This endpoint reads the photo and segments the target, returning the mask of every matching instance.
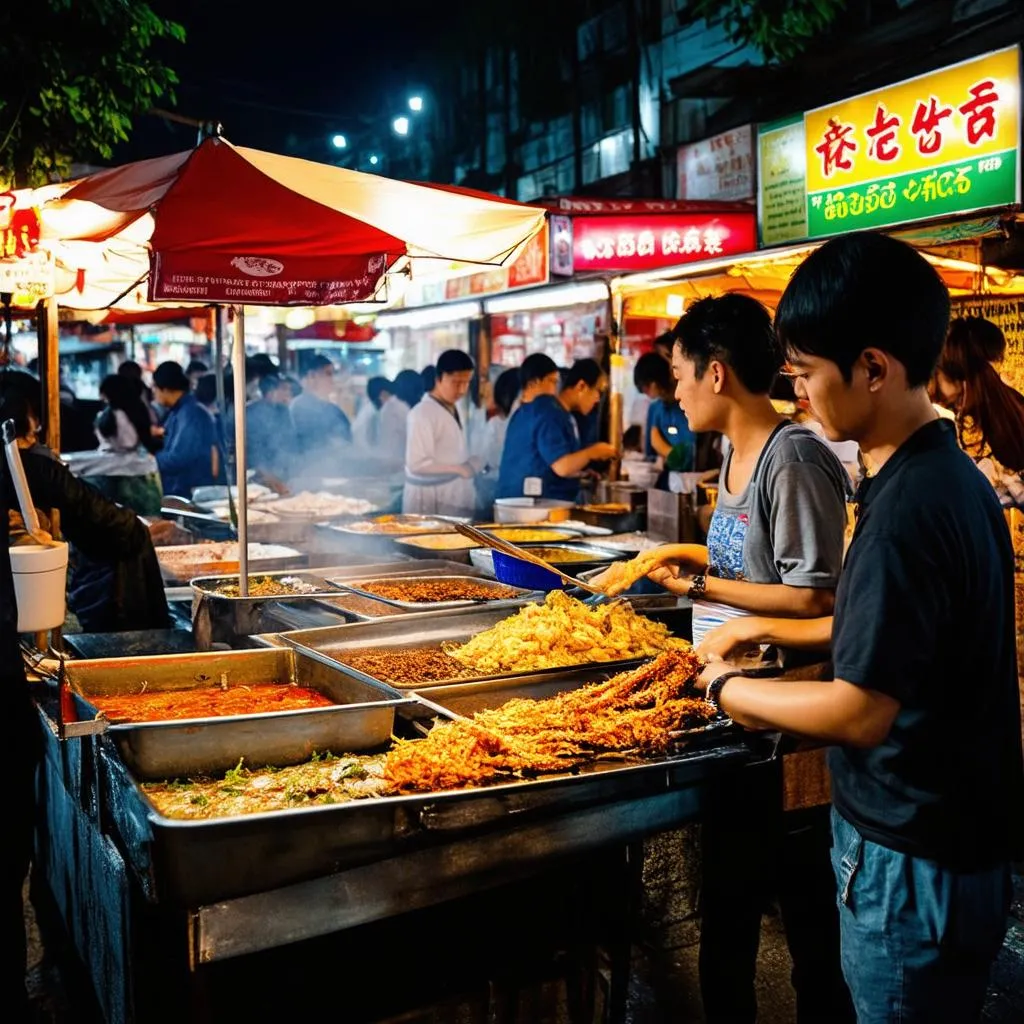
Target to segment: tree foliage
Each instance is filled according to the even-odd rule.
[[[0,16],[0,185],[35,185],[66,176],[72,160],[109,159],[116,144],[127,140],[133,117],[148,110],[160,99],[172,102],[177,75],[154,54],[161,41],[184,42],[184,27],[161,17],[147,3],[136,0],[33,0],[23,4],[8,3]]]
[[[831,26],[839,14],[846,6],[846,0],[692,0],[688,8],[696,17],[711,21],[721,21],[729,38],[737,43],[753,45],[769,60],[788,61],[803,53],[814,39]]]

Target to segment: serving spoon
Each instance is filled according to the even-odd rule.
[[[482,545],[543,568],[556,575],[562,580],[591,594],[604,598],[608,596],[603,590],[586,581],[570,575],[528,550],[489,534],[471,525],[455,521],[454,526],[458,532]]]

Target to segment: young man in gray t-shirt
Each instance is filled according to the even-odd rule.
[[[673,367],[677,398],[693,430],[721,432],[728,443],[706,545],[666,545],[644,555],[651,579],[693,600],[693,638],[696,645],[710,628],[738,615],[753,614],[808,618],[830,614],[842,564],[849,475],[831,451],[812,431],[782,419],[771,404],[768,391],[782,366],[783,355],[766,308],[747,296],[731,294],[694,303],[674,329]],[[828,807],[803,812],[796,835],[782,812],[780,765],[724,780],[704,819],[700,975],[706,1022],[752,1022],[756,1019],[754,978],[762,909],[771,897],[779,900],[794,966],[798,1021],[828,1021],[835,1024],[854,1019],[840,967],[837,916],[830,865]]]

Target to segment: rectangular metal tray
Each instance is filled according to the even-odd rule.
[[[312,585],[318,589],[307,593],[235,596],[226,595],[213,589],[214,584],[229,581],[238,582],[239,573],[231,574],[206,575],[191,579],[190,585],[194,601],[202,598],[217,602],[234,603],[248,603],[278,601],[311,600],[319,597],[336,596],[341,592],[341,588],[323,577],[307,571],[279,570],[264,572],[250,566],[249,576],[284,577],[297,579],[302,583]]]
[[[456,682],[412,691],[420,704],[446,717],[471,717],[478,712],[497,708],[514,699],[543,700],[584,686],[603,682],[623,669],[610,670],[594,666],[589,666],[583,669],[565,669],[553,674],[535,674],[513,680],[501,678],[463,683]],[[702,737],[716,736],[735,725],[728,717],[720,717],[701,726],[678,730],[674,745],[680,746]]]
[[[527,596],[536,592],[516,587],[510,587],[516,592],[514,597],[487,599],[457,599],[446,601],[422,602],[406,601],[380,596],[365,588],[364,584],[394,580],[395,576],[367,578],[338,584],[345,589],[364,597],[412,612],[432,611],[446,609],[476,607],[499,608],[515,608],[522,604]],[[410,582],[424,578],[436,581],[471,582],[478,586],[495,591],[509,588],[509,586],[490,579],[484,579],[466,574],[452,575],[406,576],[400,577]]]
[[[196,577],[235,572],[239,571],[239,560],[218,560],[208,556],[204,561],[202,545],[176,545],[156,548],[162,575],[165,581],[173,583],[186,583]],[[261,545],[266,548],[277,549],[272,557],[249,557],[249,573],[262,573],[284,570],[305,568],[308,564],[308,556],[284,545]],[[160,558],[161,552],[173,551],[196,547],[196,559],[174,565],[167,563]],[[250,545],[258,543],[250,540]]]
[[[464,838],[486,834],[518,835],[518,830],[549,827],[562,832],[573,827],[574,816],[592,807],[612,809],[636,806],[631,818],[647,818],[634,803],[684,789],[693,796],[680,796],[675,822],[696,815],[703,784],[716,774],[772,756],[754,733],[724,734],[719,741],[631,763],[601,762],[576,772],[464,789],[369,798],[340,804],[275,811],[201,821],[170,819],[158,813],[121,761],[101,743],[99,775],[104,807],[150,900],[194,908],[329,875],[355,866],[379,863],[429,847],[448,847]],[[451,853],[453,870],[458,858],[456,846]]]
[[[517,673],[491,673],[457,679],[412,683],[405,685],[386,683],[348,664],[345,659],[347,654],[371,648],[398,650],[411,647],[438,646],[447,641],[463,643],[509,616],[509,608],[486,607],[482,609],[462,609],[422,612],[397,619],[350,623],[334,627],[279,633],[276,637],[252,636],[254,642],[264,644],[283,643],[316,653],[334,662],[355,678],[397,689],[402,692],[417,691],[441,685],[499,678],[511,679],[565,672],[565,666],[539,671],[532,669]],[[572,668],[600,667],[614,671],[638,665],[644,659],[632,658],[612,662],[586,663]]]
[[[394,728],[395,708],[410,700],[388,685],[354,678],[334,665],[287,648],[66,662],[66,672],[79,720],[93,720],[99,716],[89,697],[147,690],[183,690],[217,685],[223,678],[233,685],[248,682],[291,682],[317,689],[337,703],[334,707],[174,721],[110,724],[106,730],[129,769],[140,779],[164,779],[231,769],[242,759],[251,764],[294,764],[310,758],[315,752],[344,752],[377,748],[387,744]]]

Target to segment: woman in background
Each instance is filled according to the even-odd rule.
[[[965,317],[952,321],[933,381],[933,399],[955,413],[959,445],[971,457],[997,490],[1004,505],[1024,506],[1024,396],[1001,379],[993,364],[1002,360],[1005,354],[1005,337],[997,325],[981,317]]]
[[[109,499],[142,515],[157,515],[160,511],[163,493],[155,453],[161,449],[161,439],[153,433],[149,410],[142,398],[136,383],[124,376],[113,374],[105,377],[100,386],[100,394],[107,404],[96,420],[95,430],[100,446],[95,466],[83,471],[82,478]]]

